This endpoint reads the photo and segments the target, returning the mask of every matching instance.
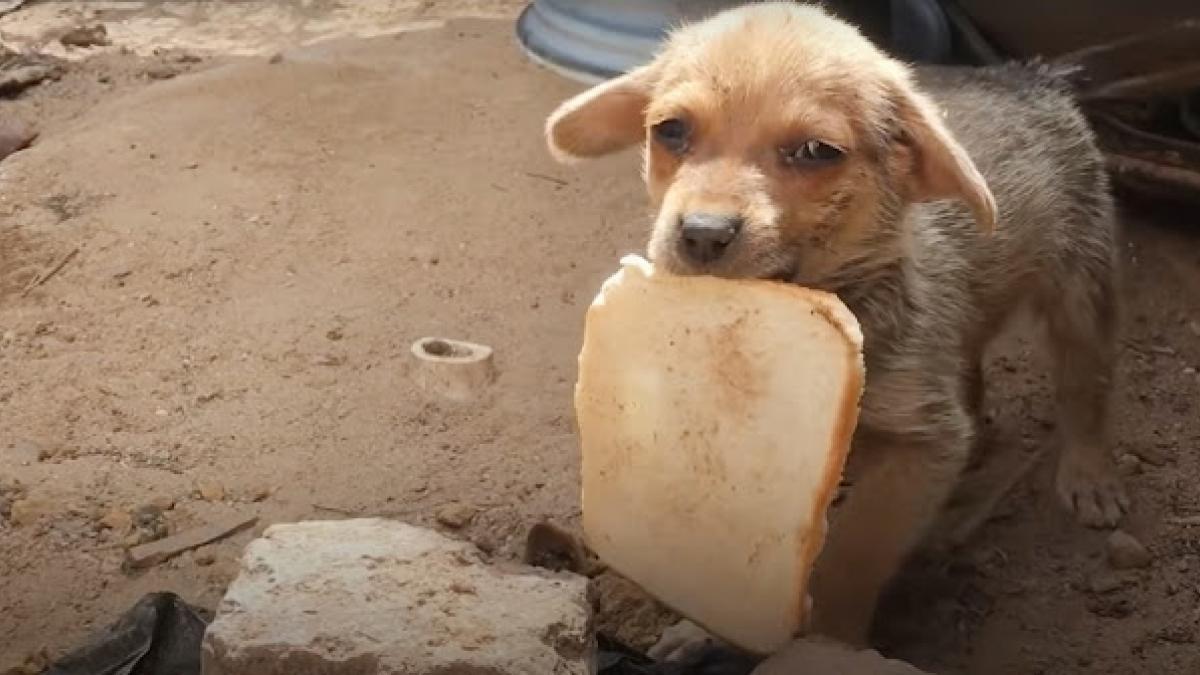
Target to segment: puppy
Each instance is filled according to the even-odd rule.
[[[982,392],[980,362],[985,346],[1018,306],[1026,305],[1043,318],[1054,367],[1062,451],[1055,482],[1063,503],[1089,526],[1112,526],[1128,506],[1104,438],[1116,327],[1114,211],[1101,156],[1065,85],[1045,68],[1014,66],[983,70],[921,70],[915,74],[873,46],[857,30],[812,6],[775,2],[740,7],[674,32],[654,61],[565,102],[548,120],[546,132],[552,154],[563,160],[594,157],[643,143],[645,181],[658,213],[648,245],[648,256],[669,272],[782,280],[834,292],[856,313],[865,334],[867,383],[851,454],[852,493],[833,518],[830,534],[813,578],[814,630],[853,644],[864,644],[879,594],[943,506],[970,454]]]

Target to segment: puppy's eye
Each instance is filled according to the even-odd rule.
[[[670,152],[680,154],[687,150],[691,130],[687,122],[681,119],[671,118],[653,125],[652,130],[653,137]]]
[[[814,168],[828,165],[842,158],[845,154],[843,150],[831,144],[817,140],[809,140],[797,145],[780,148],[779,152],[782,161],[785,165],[796,168]]]

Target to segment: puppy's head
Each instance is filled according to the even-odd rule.
[[[901,240],[900,216],[912,202],[957,199],[967,203],[981,228],[989,230],[995,222],[995,206],[987,185],[965,152],[948,133],[931,102],[916,90],[905,67],[879,51],[853,28],[814,7],[792,3],[760,3],[728,11],[675,32],[653,62],[565,101],[548,119],[546,132],[551,151],[561,160],[598,156],[644,143],[646,183],[659,211],[647,252],[656,263],[676,273],[784,279],[812,285],[830,282],[841,273],[894,251]]]

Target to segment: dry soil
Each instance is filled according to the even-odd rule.
[[[578,526],[578,460],[571,413],[571,392],[585,306],[620,255],[643,247],[648,216],[633,154],[569,169],[553,165],[541,143],[541,120],[578,86],[529,64],[514,45],[511,22],[470,20],[397,36],[320,45],[234,61],[111,51],[71,67],[63,78],[0,104],[0,113],[34,121],[43,132],[37,145],[0,162],[0,669],[45,650],[51,656],[78,644],[149,591],[170,590],[212,608],[234,572],[249,531],[141,572],[122,569],[124,545],[233,514],[258,514],[260,523],[378,513],[458,531],[501,558],[516,557],[528,526],[543,519]],[[934,671],[977,675],[1200,672],[1200,458],[1200,419],[1193,408],[1200,380],[1200,252],[1195,211],[1127,215],[1124,295],[1127,308],[1113,438],[1137,506],[1125,527],[1150,548],[1148,567],[1115,571],[1105,559],[1106,533],[1078,528],[1057,504],[1052,488],[1053,419],[1044,367],[1027,329],[1004,340],[990,360],[989,435],[993,450],[975,483],[995,485],[988,471],[1042,458],[962,549],[915,562],[885,606],[877,633],[886,650]],[[409,345],[426,334],[483,342],[496,348],[499,377],[477,402],[456,405],[426,397],[412,382]],[[599,580],[605,626],[643,647],[668,617],[611,575]]]

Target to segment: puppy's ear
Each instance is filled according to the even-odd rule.
[[[614,152],[641,142],[645,135],[644,114],[649,103],[654,77],[651,65],[638,68],[626,74],[596,86],[564,102],[547,120],[545,131],[548,145],[552,154],[560,161],[594,157]]]
[[[915,201],[934,201],[946,199],[961,199],[971,210],[978,226],[984,233],[990,233],[996,225],[997,208],[992,194],[986,182],[967,153],[954,139],[943,123],[935,105],[923,95],[905,86],[906,91],[897,96],[897,109],[901,125],[901,141],[912,151],[911,196]]]

